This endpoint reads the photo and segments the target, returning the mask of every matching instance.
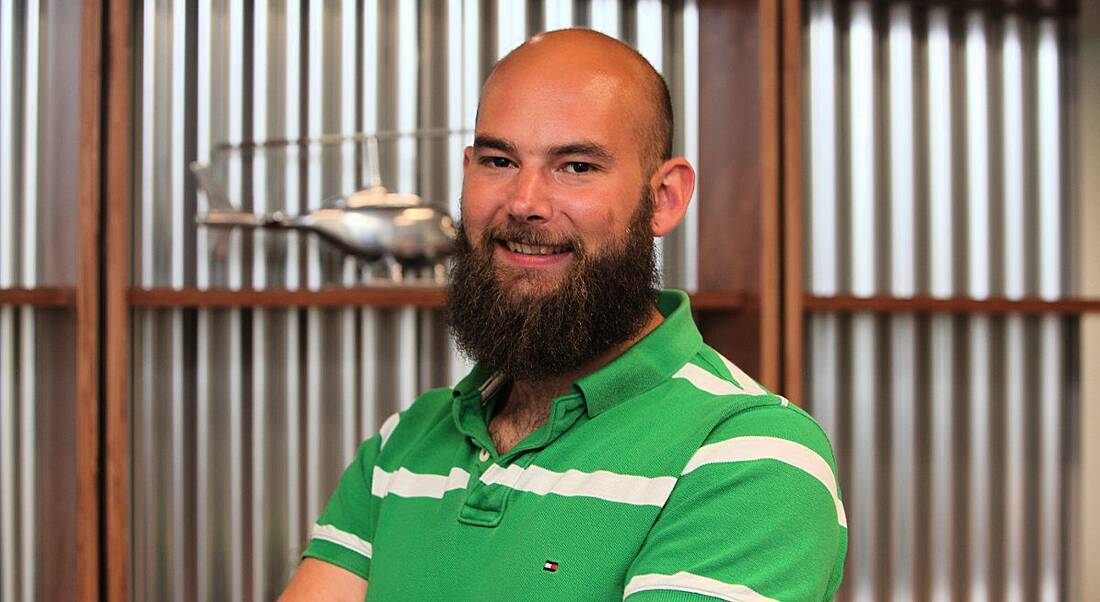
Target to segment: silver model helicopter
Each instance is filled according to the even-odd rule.
[[[210,207],[207,213],[196,218],[197,223],[204,226],[222,228],[262,228],[276,230],[298,230],[314,233],[343,251],[370,264],[390,258],[394,263],[392,274],[394,280],[401,281],[404,275],[430,269],[438,283],[444,279],[446,258],[452,253],[456,233],[453,221],[446,211],[423,203],[419,195],[389,192],[381,183],[376,135],[361,137],[367,141],[367,152],[364,158],[370,175],[368,187],[345,196],[327,199],[322,207],[301,215],[290,215],[281,211],[260,215],[235,209],[224,191],[215,181],[209,165],[193,162],[190,167],[200,189],[206,194]]]

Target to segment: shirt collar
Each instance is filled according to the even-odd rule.
[[[700,350],[703,340],[692,318],[688,295],[682,291],[670,289],[659,292],[657,307],[664,319],[655,329],[603,367],[578,379],[574,385],[583,395],[589,416],[593,417],[624,401],[651,389],[670,377]],[[478,364],[452,389],[456,400],[482,401],[493,393],[485,389],[495,389],[501,384],[494,374]],[[484,393],[474,398],[473,392]]]
[[[662,290],[659,296],[657,306],[664,319],[656,328],[623,353],[601,368],[577,380],[576,385],[584,395],[589,416],[593,417],[613,407],[619,403],[639,395],[653,388],[670,377],[701,349],[703,340],[693,320],[688,295],[681,290]]]

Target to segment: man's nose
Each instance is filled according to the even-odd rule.
[[[514,186],[508,205],[508,211],[511,217],[516,220],[531,223],[542,223],[548,221],[552,216],[553,208],[548,191],[547,183],[540,169],[526,166],[519,169],[514,181]]]

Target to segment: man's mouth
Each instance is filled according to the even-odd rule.
[[[570,245],[547,245],[523,243],[512,241],[504,240],[500,243],[511,252],[527,255],[550,255],[568,252],[570,249]]]

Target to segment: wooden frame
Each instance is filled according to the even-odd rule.
[[[700,172],[705,179],[700,198],[699,292],[691,296],[706,341],[796,403],[803,402],[803,319],[809,311],[862,311],[1076,313],[1100,311],[1099,300],[977,300],[963,299],[826,298],[805,296],[802,283],[802,0],[700,0]],[[81,600],[99,594],[96,507],[99,367],[103,368],[105,479],[103,487],[105,590],[107,600],[131,600],[130,312],[133,307],[330,307],[353,305],[443,307],[443,290],[378,287],[318,290],[179,290],[130,288],[130,213],[132,170],[133,7],[127,0],[86,2],[81,173],[81,278],[76,289],[0,290],[0,303],[23,302],[40,305],[76,304],[80,329],[80,420],[81,479],[80,566]],[[98,50],[106,34],[106,61]],[[102,330],[96,315],[104,303]],[[100,361],[99,332],[105,342]],[[98,289],[103,265],[103,291]],[[99,262],[101,241],[105,262]]]

